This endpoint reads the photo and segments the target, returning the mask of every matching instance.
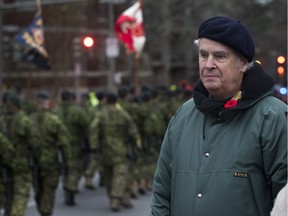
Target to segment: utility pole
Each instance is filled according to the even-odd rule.
[[[115,66],[115,59],[114,57],[110,57],[109,59],[110,65],[110,70],[108,72],[108,89],[114,92],[115,91],[116,91],[115,87],[114,82]],[[109,10],[109,35],[111,38],[114,37],[114,30],[113,26],[114,22],[114,7],[113,2],[109,2],[108,4]]]
[[[116,69],[116,67],[115,58],[118,57],[119,53],[118,41],[115,37],[114,32],[114,4],[121,4],[126,2],[126,0],[100,0],[100,3],[107,3],[108,5],[108,32],[109,30],[108,36],[109,36],[106,41],[106,55],[109,59],[109,68],[107,76],[107,85],[108,89],[114,92],[117,91],[116,86],[114,82],[114,77]]]

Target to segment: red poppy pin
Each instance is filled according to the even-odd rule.
[[[242,92],[240,91],[238,91],[233,97],[224,104],[224,108],[227,109],[234,107],[238,104],[238,100],[242,97]]]

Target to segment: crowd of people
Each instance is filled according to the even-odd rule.
[[[92,179],[96,172],[100,173],[100,184],[106,187],[111,210],[118,211],[123,207],[132,208],[131,199],[147,192],[152,186],[152,181],[163,136],[168,122],[179,106],[188,98],[192,98],[192,91],[181,88],[172,91],[165,88],[155,89],[144,87],[139,95],[133,95],[133,88],[122,86],[117,92],[101,91],[95,92],[98,103],[93,107],[88,93],[84,93],[81,97],[80,103],[77,103],[75,93],[67,90],[61,91],[59,99],[52,98],[50,93],[46,91],[38,91],[33,101],[22,97],[16,88],[9,89],[2,94],[2,101],[0,121],[1,174],[0,179],[0,208],[5,211],[5,216],[24,216],[31,189],[34,191],[38,211],[41,216],[49,216],[53,214],[56,190],[60,181],[63,181],[64,197],[64,203],[68,206],[73,206],[77,204],[77,195],[80,179],[84,176],[86,189],[95,189]]]

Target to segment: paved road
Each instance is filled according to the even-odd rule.
[[[53,216],[108,216],[112,215],[123,216],[147,216],[149,215],[151,192],[149,192],[145,195],[139,195],[137,199],[131,199],[134,206],[132,209],[127,209],[123,208],[118,212],[112,212],[109,207],[109,203],[105,189],[106,188],[101,187],[97,187],[97,189],[92,191],[84,188],[82,179],[80,183],[79,190],[79,194],[77,194],[76,199],[77,205],[73,207],[68,207],[64,205],[63,200],[63,191],[60,185],[57,191],[56,203],[54,212]],[[31,195],[26,213],[26,216],[39,216],[33,198],[33,192],[31,192]],[[98,180],[97,175],[93,182],[98,186]]]

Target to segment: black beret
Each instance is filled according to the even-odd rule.
[[[72,96],[71,92],[67,90],[63,90],[61,93],[61,97],[62,101],[67,101],[71,100]]]
[[[4,93],[2,97],[3,104],[4,103],[11,103],[15,105],[16,107],[21,108],[21,102],[19,98],[15,93],[11,91],[8,91]]]
[[[48,92],[44,91],[39,91],[37,94],[37,98],[40,99],[46,100],[50,99],[50,96]]]
[[[108,93],[107,94],[107,104],[112,104],[116,103],[118,99],[117,94],[110,92]]]
[[[233,49],[241,54],[250,62],[254,59],[255,51],[253,40],[249,32],[244,25],[239,22],[241,21],[236,20],[223,16],[217,16],[206,20],[200,25],[198,33],[198,38],[207,38],[221,43]]]

